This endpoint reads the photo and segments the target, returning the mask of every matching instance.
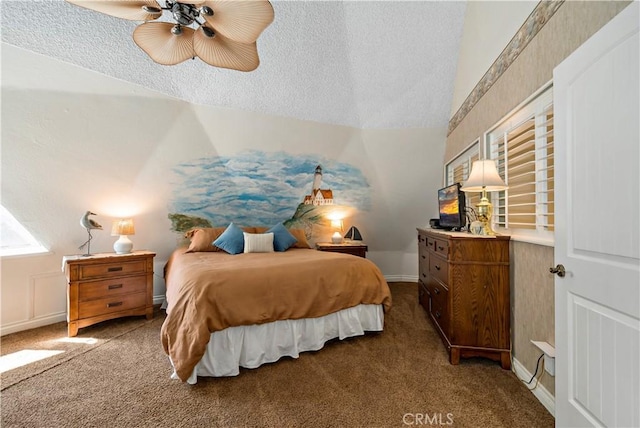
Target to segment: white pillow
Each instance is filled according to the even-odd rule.
[[[255,234],[243,232],[244,238],[244,253],[274,252],[273,239],[274,241],[274,233]]]

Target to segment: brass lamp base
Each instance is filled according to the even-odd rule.
[[[487,197],[486,190],[483,189],[481,199],[477,207],[478,221],[482,222],[482,235],[489,236],[495,236],[496,232],[492,229],[491,224],[491,219],[493,208]]]

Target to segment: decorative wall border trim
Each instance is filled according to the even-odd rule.
[[[451,134],[460,123],[473,108],[481,98],[493,85],[513,62],[555,13],[565,0],[541,0],[505,48],[468,96],[449,122],[447,136]]]

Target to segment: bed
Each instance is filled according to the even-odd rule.
[[[275,361],[284,356],[296,357],[301,352],[321,349],[326,341],[362,335],[366,331],[383,331],[384,313],[392,307],[390,290],[380,271],[370,260],[346,254],[318,251],[307,248],[291,248],[285,251],[231,255],[221,251],[189,251],[185,248],[178,248],[171,255],[165,268],[165,277],[167,289],[167,315],[161,330],[162,345],[170,360],[174,370],[172,377],[192,384],[197,383],[197,376],[238,376],[241,367],[252,368]]]

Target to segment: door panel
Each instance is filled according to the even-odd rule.
[[[556,425],[561,426],[640,426],[640,353],[640,231],[639,224],[640,202],[640,130],[638,124],[640,113],[640,39],[638,35],[639,5],[635,1],[554,69],[554,93],[556,144],[556,202],[555,263],[565,265],[566,277],[556,277]]]

